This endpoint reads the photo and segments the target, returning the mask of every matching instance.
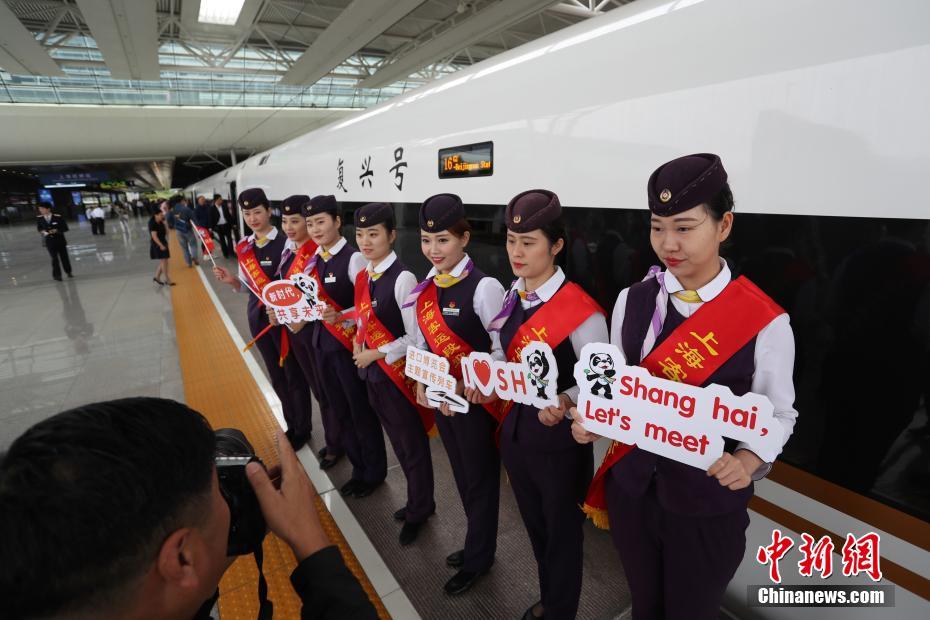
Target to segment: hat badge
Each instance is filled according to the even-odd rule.
[[[513,217],[513,223],[518,224],[522,221],[522,216],[518,215],[517,215]]]
[[[361,216],[360,218],[360,222],[365,222],[367,218],[366,216]]]
[[[670,201],[672,196],[671,191],[667,189],[663,189],[659,196],[660,202],[666,203]]]
[[[433,228],[435,224],[434,219],[433,221],[432,219],[427,221],[427,227],[429,228]]]
[[[249,201],[243,201],[243,206],[248,207],[249,205]]]

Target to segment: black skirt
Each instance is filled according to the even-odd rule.
[[[150,245],[150,259],[157,260],[166,259],[170,257],[170,253],[167,247],[163,250],[153,242]]]

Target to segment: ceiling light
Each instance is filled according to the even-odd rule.
[[[234,25],[237,21],[243,7],[245,0],[201,0],[198,21],[204,23],[223,25]]]

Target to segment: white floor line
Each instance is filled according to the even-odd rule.
[[[382,601],[394,620],[419,620],[420,616],[416,612],[412,604],[336,489],[331,479],[320,467],[309,446],[305,446],[297,453],[300,460],[339,528]],[[273,390],[269,381],[262,371],[252,351],[242,352],[245,343],[212,288],[204,271],[198,268],[197,272],[204,287],[236,347],[240,351],[248,369],[267,400],[281,428],[286,428],[281,402]]]

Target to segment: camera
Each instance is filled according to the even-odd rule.
[[[215,463],[218,475],[220,491],[230,509],[230,525],[227,548],[227,555],[231,557],[251,554],[261,551],[262,542],[266,534],[266,523],[256,496],[249,482],[245,469],[247,464],[254,461],[264,465],[256,455],[252,446],[240,430],[232,428],[224,428],[215,430]]]

